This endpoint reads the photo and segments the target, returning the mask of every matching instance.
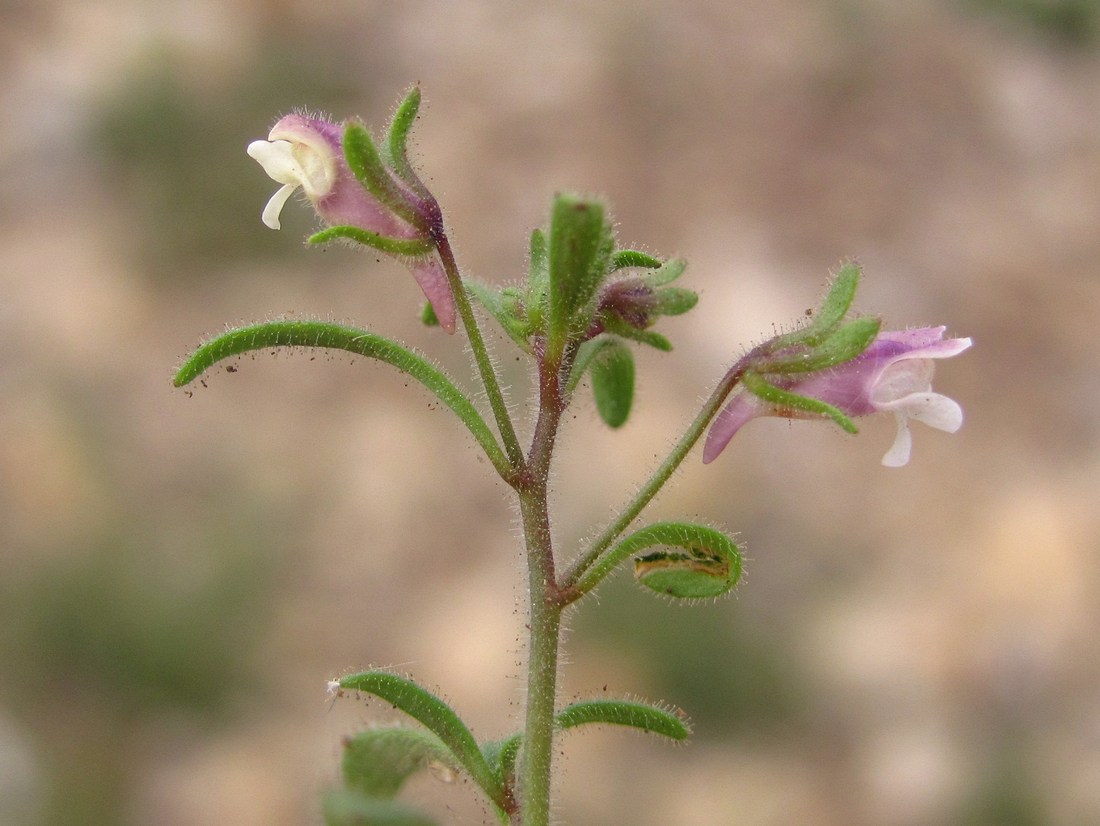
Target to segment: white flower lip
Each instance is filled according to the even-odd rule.
[[[307,196],[315,203],[330,193],[334,185],[336,173],[332,150],[324,141],[291,134],[289,129],[278,132],[272,131],[271,140],[257,140],[247,145],[247,154],[261,164],[265,172],[274,180],[283,185],[268,201],[262,213],[263,224],[277,230],[281,228],[280,214],[287,201],[298,187],[302,187]],[[280,138],[284,131],[291,140]]]

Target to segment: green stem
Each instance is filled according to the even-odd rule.
[[[565,573],[560,584],[561,597],[565,605],[578,599],[594,587],[598,581],[587,577],[584,583],[586,587],[582,589],[578,586],[584,576],[650,502],[667,482],[692,449],[743,375],[745,369],[735,366],[720,382],[703,406],[699,413],[669,454],[621,512],[617,519],[606,528],[583,555],[576,560]]]
[[[523,826],[549,826],[555,705],[562,604],[557,586],[548,508],[547,483],[555,442],[566,400],[562,392],[561,375],[568,370],[559,363],[549,363],[545,358],[540,361],[540,407],[527,463],[518,487],[527,550],[529,583],[529,651],[526,718],[520,769],[521,817]]]
[[[478,325],[455,258],[443,225],[442,217],[437,203],[433,200],[430,204],[432,215],[430,223],[432,236],[448,279],[463,324],[504,445],[505,451],[513,468],[517,470],[523,466],[523,453],[498,380]]]

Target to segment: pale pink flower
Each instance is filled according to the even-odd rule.
[[[908,420],[913,419],[949,433],[957,431],[963,423],[963,413],[959,403],[931,389],[935,360],[952,357],[968,349],[972,343],[970,338],[943,339],[945,327],[930,327],[880,333],[863,353],[848,362],[814,373],[761,374],[768,382],[791,393],[825,402],[852,417],[888,412],[893,413],[897,422],[897,434],[893,444],[883,457],[882,464],[891,467],[903,466],[909,461],[912,441]],[[718,456],[738,430],[751,419],[761,416],[778,416],[790,418],[819,418],[802,410],[776,406],[741,388],[713,422],[704,446],[703,462],[710,462]]]
[[[401,218],[371,194],[355,177],[347,165],[342,149],[343,125],[292,113],[280,119],[271,130],[268,140],[253,141],[246,152],[259,162],[269,176],[282,185],[268,201],[262,213],[263,223],[273,229],[280,229],[280,213],[293,193],[300,188],[323,221],[331,226],[353,226],[391,239],[432,241],[426,231],[416,227]],[[431,304],[442,327],[448,332],[455,332],[455,305],[447,278],[434,252],[404,257],[420,287]],[[419,205],[415,195],[409,194],[410,202]]]

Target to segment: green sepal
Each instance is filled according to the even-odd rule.
[[[392,255],[402,257],[418,257],[431,252],[434,246],[428,241],[416,238],[409,239],[389,237],[357,227],[344,225],[331,227],[316,233],[308,238],[309,244],[322,244],[338,239],[348,239]]]
[[[548,314],[546,330],[548,355],[554,362],[559,358],[568,339],[574,334],[587,328],[593,309],[592,300],[608,271],[608,264],[613,248],[613,237],[601,203],[571,195],[558,194],[553,205],[548,246],[549,257]]]
[[[606,346],[602,347],[590,363],[590,372],[592,388],[598,412],[605,424],[614,429],[624,425],[629,415],[633,401],[635,381],[635,366],[632,352],[618,340],[610,339]]]
[[[842,266],[833,280],[825,297],[818,308],[811,323],[805,327],[780,337],[776,341],[777,349],[799,344],[814,347],[826,338],[842,321],[850,309],[855,297],[861,275],[861,269],[856,263],[850,262]]]
[[[751,371],[747,371],[742,377],[742,383],[745,388],[761,399],[778,408],[793,411],[801,411],[812,415],[830,418],[845,431],[851,434],[857,433],[858,429],[849,417],[836,407],[818,399],[798,395],[777,387]]]
[[[584,594],[592,589],[623,560],[644,550],[657,547],[676,548],[680,552],[656,551],[636,560],[635,576],[642,585],[668,595],[688,599],[718,596],[732,589],[740,578],[742,567],[741,553],[735,543],[721,531],[699,524],[683,522],[659,522],[640,529],[622,540],[598,560],[577,583],[576,589]]]
[[[346,789],[336,789],[325,793],[323,800],[323,813],[326,826],[436,826],[437,821],[406,805],[395,801],[372,798],[355,791]]]
[[[602,316],[605,330],[618,336],[648,345],[663,352],[670,352],[673,348],[671,342],[664,336],[654,331],[646,329],[639,329],[617,317],[607,313]]]
[[[682,288],[665,288],[655,292],[655,302],[653,309],[655,314],[670,316],[679,315],[687,312],[694,308],[698,302],[699,295],[694,291]]]
[[[653,274],[646,277],[647,282],[652,286],[661,286],[672,282],[680,277],[687,267],[687,259],[677,258],[666,260]]]
[[[394,170],[406,183],[421,189],[420,181],[415,174],[408,158],[407,144],[409,135],[418,113],[421,102],[421,92],[419,86],[413,86],[394,112],[388,127],[384,149],[387,159]]]
[[[186,386],[215,364],[227,358],[255,350],[288,347],[339,349],[387,363],[417,380],[459,417],[469,430],[500,474],[506,476],[511,472],[509,464],[495,437],[472,402],[446,375],[420,355],[393,341],[361,329],[315,320],[281,320],[258,324],[231,330],[204,343],[187,358],[179,368],[173,381],[175,387]]]
[[[677,741],[686,739],[691,733],[688,725],[677,715],[655,706],[626,700],[598,699],[575,702],[559,711],[555,717],[556,725],[563,730],[587,724],[608,724],[632,727],[649,733],[661,735]]]
[[[491,769],[472,734],[453,709],[438,697],[406,678],[382,670],[373,670],[341,678],[339,682],[340,689],[364,692],[379,697],[418,721],[439,738],[458,763],[496,805],[502,806],[504,793],[501,781]]]
[[[454,771],[461,769],[447,746],[434,734],[417,729],[397,728],[384,728],[364,731],[344,740],[342,771],[345,786],[373,798],[390,799],[396,796],[407,779],[413,774],[434,762]]]
[[[345,127],[343,139],[343,149],[348,166],[359,182],[382,204],[413,226],[426,230],[423,217],[414,210],[384,164],[372,137],[363,125],[356,121],[349,121]]]
[[[873,317],[862,317],[836,328],[826,339],[812,349],[794,354],[780,352],[765,360],[756,367],[760,372],[770,374],[784,374],[819,371],[850,361],[863,353],[876,337],[881,327],[881,320]]]
[[[658,259],[643,252],[634,250],[617,250],[612,255],[610,259],[609,272],[613,272],[627,268],[637,268],[656,269],[662,266],[662,262]]]
[[[476,299],[517,345],[526,352],[530,352],[529,336],[530,326],[525,317],[523,303],[515,288],[505,288],[499,291],[478,282],[464,278],[463,283],[468,293]]]

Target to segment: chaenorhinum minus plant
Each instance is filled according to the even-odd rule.
[[[344,739],[341,787],[327,793],[323,806],[327,824],[427,824],[433,821],[396,798],[407,777],[428,766],[465,774],[480,789],[501,823],[546,826],[550,821],[555,738],[564,730],[588,724],[621,725],[680,741],[690,734],[681,712],[632,700],[592,699],[559,706],[557,692],[563,611],[582,603],[618,565],[631,565],[638,584],[662,596],[685,601],[712,599],[732,591],[741,574],[741,552],[727,533],[689,520],[634,523],[705,434],[702,462],[713,462],[740,428],[759,415],[828,420],[855,434],[854,418],[887,411],[897,417],[898,433],[882,464],[894,467],[908,463],[911,449],[910,419],[953,433],[963,424],[959,404],[931,390],[934,361],[958,355],[971,345],[970,338],[945,338],[943,326],[883,332],[879,318],[850,315],[861,272],[854,262],[840,267],[811,320],[758,345],[733,363],[661,463],[594,538],[574,548],[553,548],[547,485],[561,420],[583,384],[590,386],[598,415],[611,429],[622,426],[631,412],[635,384],[634,345],[671,351],[671,342],[657,329],[662,316],[685,314],[697,304],[697,293],[676,285],[687,263],[618,247],[606,209],[595,199],[562,193],[553,198],[548,229],[531,233],[527,279],[511,286],[495,287],[464,276],[455,260],[439,204],[409,162],[407,141],[421,98],[414,87],[400,104],[380,141],[355,119],[339,124],[300,114],[289,114],[246,150],[280,186],[262,211],[263,223],[275,230],[289,197],[300,189],[326,227],[308,239],[314,245],[343,240],[385,253],[405,262],[427,300],[422,319],[452,335],[462,325],[488,405],[492,426],[466,390],[420,354],[378,333],[319,320],[277,320],[231,330],[202,344],[180,367],[173,383],[186,386],[219,361],[253,350],[283,347],[336,348],[385,362],[419,382],[463,423],[519,504],[528,574],[528,654],[525,716],[520,730],[500,740],[478,740],[449,705],[405,676],[376,668],[328,682],[334,698],[351,692],[376,696],[413,718],[418,726],[373,728]],[[533,431],[521,442],[473,308],[475,303],[527,357],[538,394]]]

